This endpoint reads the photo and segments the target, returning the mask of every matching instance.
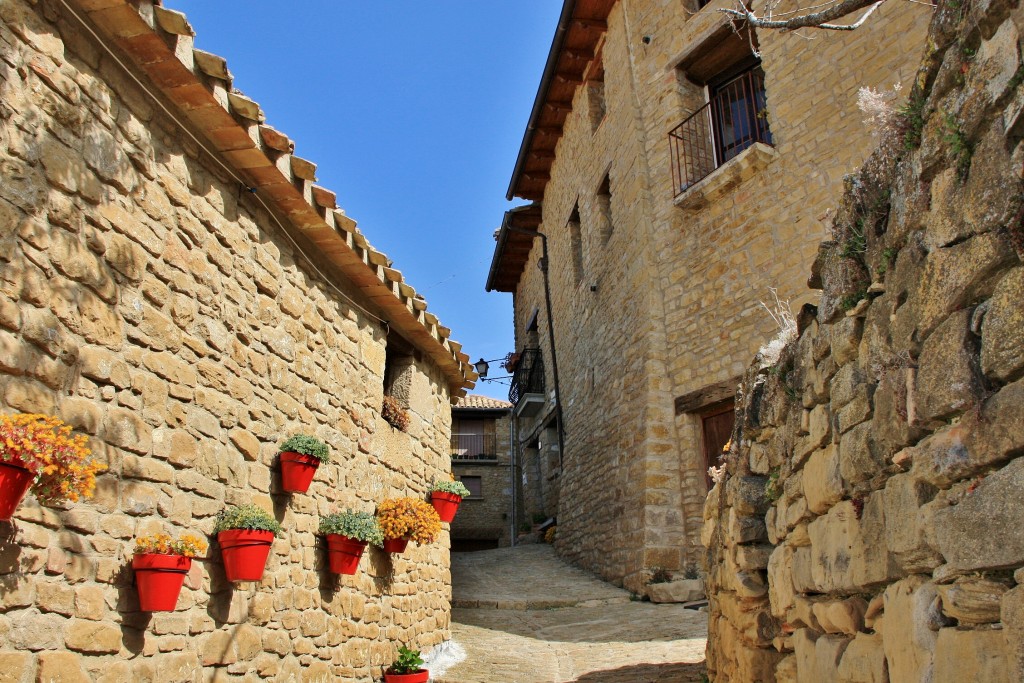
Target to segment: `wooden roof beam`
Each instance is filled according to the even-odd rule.
[[[584,29],[594,29],[602,31],[608,31],[607,21],[601,19],[581,18],[575,18],[572,24]]]

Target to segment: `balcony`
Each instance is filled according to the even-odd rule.
[[[509,394],[509,399],[515,406],[514,411],[517,416],[530,417],[538,413],[545,402],[545,376],[543,358],[540,348],[527,348],[520,353],[518,361],[513,372]]]
[[[677,197],[704,179],[721,166],[757,143],[772,145],[772,137],[768,125],[763,70],[757,65],[717,88],[709,88],[709,102],[669,132],[674,195]]]
[[[496,436],[492,434],[468,433],[452,433],[451,438],[451,457],[453,461],[497,461],[497,447]]]

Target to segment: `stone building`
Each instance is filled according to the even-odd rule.
[[[797,307],[812,296],[805,283],[807,268],[826,229],[825,213],[841,193],[843,175],[856,169],[876,143],[856,106],[859,88],[889,89],[912,78],[932,10],[927,4],[887,3],[862,30],[825,36],[735,30],[723,9],[733,0],[665,3],[659,0],[566,0],[507,194],[533,203],[508,211],[498,234],[487,289],[513,293],[517,351],[535,353],[544,376],[531,387],[514,386],[520,443],[548,451],[546,481],[557,483],[557,491],[544,493],[557,504],[559,553],[639,593],[651,567],[677,569],[697,562],[708,466],[714,464],[732,427],[732,396],[744,366],[778,328],[760,302],[774,303],[773,290]],[[563,438],[558,438],[557,410],[561,409]],[[550,291],[550,317],[545,299],[545,279]]]
[[[448,535],[398,556],[368,549],[355,576],[329,575],[316,533],[319,514],[346,507],[369,511],[385,497],[425,495],[432,481],[450,473],[450,406],[476,378],[466,357],[414,290],[336,205],[335,193],[314,184],[316,166],[295,154],[287,136],[266,125],[259,105],[236,92],[224,59],[196,49],[187,18],[148,0],[4,0],[0,12],[0,411],[54,413],[88,436],[93,451],[107,466],[93,499],[55,510],[26,499],[12,523],[0,523],[0,678],[11,681],[376,680],[400,644],[426,649],[448,639],[450,592]],[[175,613],[141,613],[129,565],[136,536],[157,532],[208,534],[224,506],[254,502],[283,524],[261,583],[228,584],[215,543],[205,561],[194,563]],[[316,434],[328,443],[336,462],[321,467],[308,494],[282,494],[276,470],[277,443],[299,431]],[[406,431],[393,429],[380,415],[384,393],[393,394],[411,415]]]
[[[510,545],[512,536],[513,487],[510,451],[511,427],[509,402],[480,395],[471,394],[461,398],[452,408],[451,454],[453,475],[471,490],[471,495],[464,499],[451,526],[451,547],[454,552],[496,548]]]
[[[835,215],[835,239],[823,244],[811,280],[822,289],[818,306],[806,306],[799,318],[799,333],[773,363],[761,361],[747,369],[741,387],[737,430],[723,475],[707,499],[703,539],[708,548],[710,610],[707,666],[712,681],[951,683],[955,681],[1016,682],[1024,680],[1024,342],[1024,64],[1024,10],[1018,4],[998,3],[941,4],[936,10],[906,118],[854,178]]]

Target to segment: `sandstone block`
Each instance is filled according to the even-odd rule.
[[[122,634],[120,628],[114,625],[107,623],[72,619],[65,628],[65,643],[69,649],[90,654],[116,653],[121,649]]]
[[[113,445],[138,453],[148,453],[152,447],[152,428],[135,412],[121,408],[111,407],[107,411],[103,426],[102,433],[106,441]]]
[[[817,514],[822,514],[826,512],[836,503],[842,499],[844,487],[840,471],[839,449],[834,444],[824,449],[816,451],[811,455],[804,467],[802,482],[808,507],[811,511]]]
[[[962,683],[966,681],[993,683],[1013,683],[1010,674],[1010,660],[1005,637],[1000,630],[963,630],[951,628],[944,628],[939,631],[935,646],[933,683]]]
[[[920,356],[915,389],[918,400],[918,415],[922,421],[938,420],[965,410],[979,401],[981,393],[980,373],[978,365],[977,342],[970,331],[971,311],[963,310],[952,314],[938,326],[925,342]]]
[[[28,652],[0,651],[0,683],[30,683],[34,681],[35,663],[32,654]]]
[[[889,585],[884,594],[884,625],[881,631],[890,680],[924,683],[931,680],[937,636],[932,627],[933,621],[930,611],[936,596],[935,587],[920,576],[912,576]]]
[[[70,652],[51,652],[40,652],[37,679],[42,683],[91,683],[92,679],[88,675],[83,667],[84,662],[81,655]]]
[[[935,527],[933,532],[940,551],[950,567],[961,571],[967,570],[1024,566],[1024,534],[1019,533],[1024,526],[1024,498],[1018,494],[1024,487],[1024,458],[1018,458],[1002,469],[991,474],[957,504],[935,511]]]
[[[981,365],[983,371],[988,377],[1002,381],[1006,381],[1019,377],[1024,370],[1024,339],[1019,331],[1024,328],[1024,267],[1011,270],[997,285],[989,301],[989,305],[982,324]]]
[[[960,625],[974,625],[999,622],[1000,618],[1000,606],[1003,595],[1009,590],[1009,586],[1004,583],[978,577],[960,577],[953,584],[940,586],[938,590],[942,600],[942,611],[946,616],[956,619]]]
[[[920,508],[934,497],[935,493],[934,487],[915,478],[910,474],[900,474],[889,479],[886,485],[884,494],[886,546],[906,573],[925,573],[942,563],[942,559],[927,543],[924,536],[923,521]]]
[[[648,585],[648,596],[653,603],[679,603],[700,600],[704,598],[704,582],[700,579],[681,579],[668,582]]]
[[[843,655],[838,670],[838,683],[888,683],[890,680],[888,676],[882,639],[881,634],[870,634],[860,633],[850,642]]]
[[[54,614],[38,614],[31,611],[24,611],[12,615],[10,619],[11,630],[8,636],[9,647],[22,651],[56,650],[64,648],[63,626],[67,621],[64,617]]]

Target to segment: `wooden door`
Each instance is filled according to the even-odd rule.
[[[708,491],[712,486],[712,481],[706,470],[711,466],[718,466],[720,454],[731,436],[734,424],[734,402],[730,401],[720,405],[701,415],[703,442],[704,468]]]

